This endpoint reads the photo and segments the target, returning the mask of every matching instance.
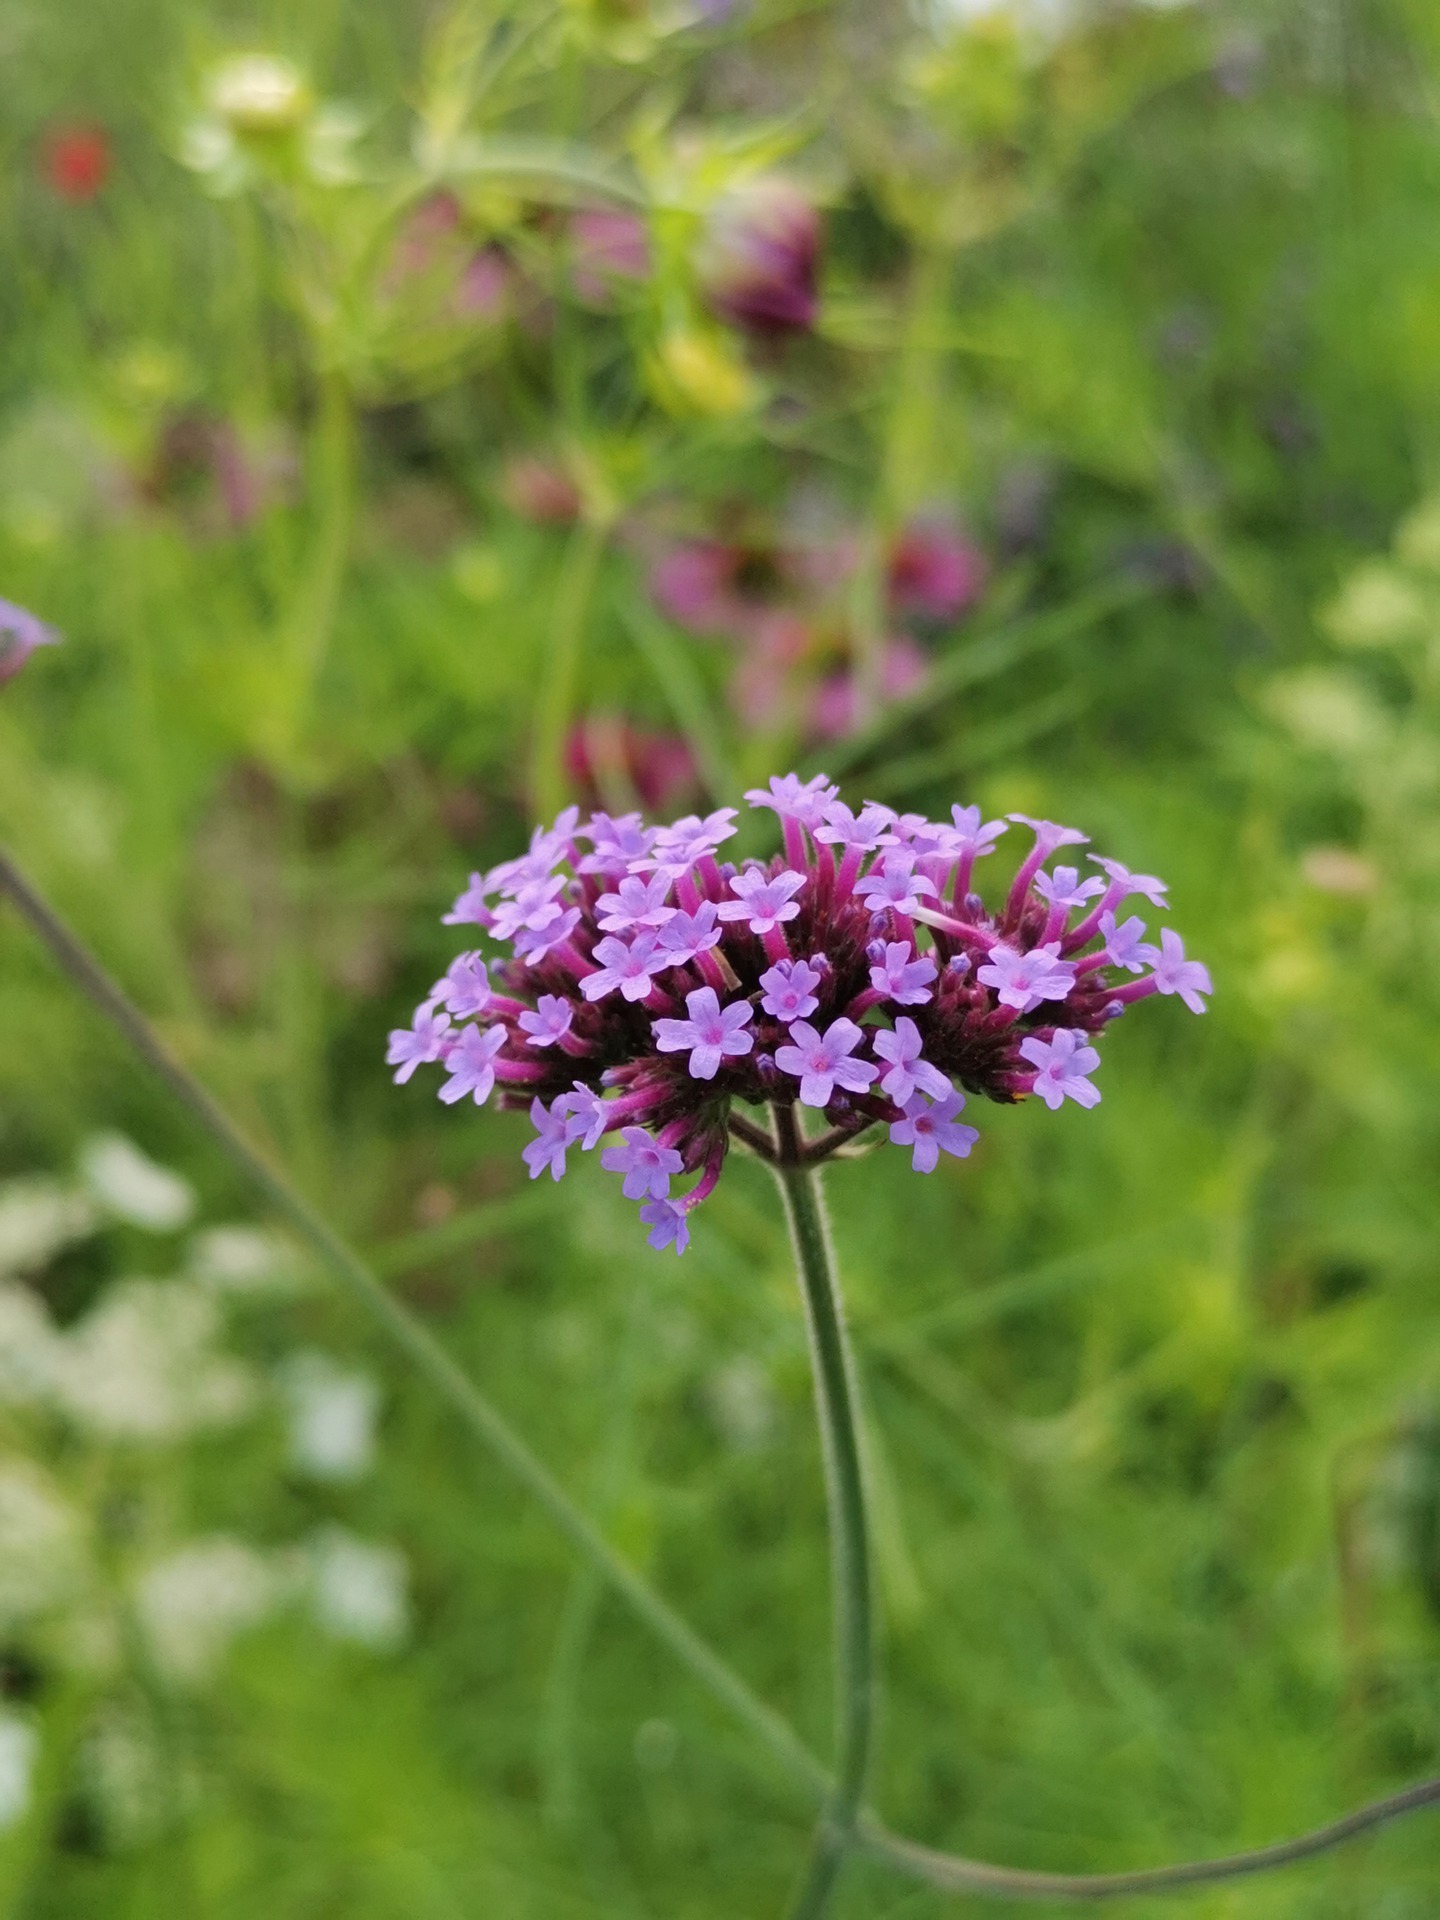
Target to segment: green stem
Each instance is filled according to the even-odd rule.
[[[303,745],[317,688],[331,640],[350,553],[355,510],[357,447],[354,402],[347,382],[338,371],[323,374],[311,461],[311,480],[317,504],[314,543],[292,616],[288,667],[291,704],[284,718],[284,746],[294,754]]]
[[[609,532],[609,522],[591,516],[578,521],[571,536],[556,595],[550,643],[536,705],[530,786],[535,807],[541,817],[551,820],[563,805],[568,788],[565,767],[565,745],[575,706],[585,629]]]
[[[806,1317],[825,1472],[832,1565],[833,1639],[837,1696],[835,1783],[817,1828],[806,1876],[792,1911],[792,1920],[818,1920],[826,1911],[854,1839],[868,1772],[874,1716],[874,1646],[867,1520],[858,1413],[859,1398],[817,1168],[807,1158],[792,1106],[775,1106],[778,1149],[774,1167],[785,1206]]]

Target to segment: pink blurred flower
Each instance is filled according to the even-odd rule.
[[[573,523],[579,514],[582,502],[579,490],[574,481],[562,468],[535,455],[521,454],[506,461],[499,480],[499,493],[506,505],[520,517],[541,525],[561,525]]]
[[[461,273],[454,295],[455,312],[461,317],[497,321],[503,318],[511,305],[515,284],[515,270],[509,258],[499,246],[490,245],[474,254]]]
[[[949,523],[938,519],[916,519],[904,529],[889,555],[887,583],[889,602],[893,613],[933,622],[949,621],[974,604],[983,590],[987,572],[985,556]]]
[[[639,217],[623,210],[595,208],[581,210],[572,216],[569,229],[574,289],[581,298],[597,306],[607,306],[612,303],[613,284],[618,281],[646,279],[652,266],[647,227]]]
[[[647,807],[663,810],[691,797],[697,790],[697,770],[689,744],[681,734],[648,730],[627,720],[595,715],[573,727],[566,743],[566,772],[589,805],[604,805],[605,788],[626,783]]]
[[[771,598],[781,583],[778,556],[763,546],[715,540],[697,540],[680,543],[661,556],[650,572],[650,592],[658,607],[678,624],[693,632],[741,635],[768,609]]]
[[[821,224],[817,209],[793,183],[776,177],[757,181],[718,204],[710,218],[696,254],[696,271],[703,290],[716,316],[745,331],[767,337],[808,330],[814,323],[818,308],[817,282]]]
[[[842,738],[853,730],[860,718],[857,676],[849,667],[825,680],[815,693],[809,716],[815,736],[826,741]],[[901,635],[884,643],[878,689],[884,701],[900,700],[920,689],[929,671],[929,659],[914,641]]]
[[[797,613],[776,609],[760,615],[749,630],[745,652],[730,681],[730,701],[738,717],[753,729],[774,729],[791,724],[796,716],[798,671],[812,647],[812,627]]]

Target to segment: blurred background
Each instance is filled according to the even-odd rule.
[[[200,1075],[497,1399],[621,1548],[823,1749],[829,1730],[823,1501],[802,1331],[775,1201],[755,1165],[733,1164],[683,1262],[638,1250],[631,1212],[589,1164],[558,1190],[523,1179],[523,1120],[391,1088],[383,1044],[456,949],[438,917],[472,869],[508,856],[561,801],[684,812],[794,765],[896,806],[1046,813],[1171,886],[1176,921],[1216,979],[1205,1022],[1167,1002],[1109,1038],[1099,1110],[986,1109],[975,1157],[917,1181],[900,1154],[837,1169],[830,1185],[873,1433],[887,1688],[876,1800],[904,1831],[1014,1865],[1115,1868],[1279,1838],[1440,1764],[1440,1179],[1440,15],[1423,0],[513,0],[312,0],[305,8],[175,0],[5,0],[0,9],[0,593],[65,636],[24,664],[13,611],[0,644],[0,835]],[[33,1920],[174,1914],[295,1920],[724,1920],[782,1910],[810,1814],[291,1245],[8,913],[0,922],[0,1911]],[[1278,1879],[1187,1897],[1193,1916],[1421,1920],[1440,1910],[1433,1818]],[[994,1913],[855,1868],[838,1910],[850,1917]]]

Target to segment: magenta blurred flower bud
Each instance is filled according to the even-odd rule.
[[[760,180],[720,202],[711,215],[697,251],[696,268],[702,288],[715,315],[748,333],[769,336],[808,330],[814,323],[818,308],[817,278],[822,223],[815,207],[793,183],[776,177]]]
[[[579,515],[582,503],[579,489],[572,478],[559,467],[534,455],[524,454],[508,460],[500,477],[499,492],[506,505],[520,517],[541,525],[560,525],[573,523]]]
[[[889,555],[887,587],[893,613],[934,622],[950,621],[975,603],[983,589],[987,570],[984,555],[952,526],[937,520],[914,520],[904,529]]]
[[[8,601],[0,600],[0,685],[18,675],[34,652],[42,647],[59,643],[61,635],[28,611]]]
[[[610,305],[614,282],[645,280],[651,269],[651,256],[647,228],[639,217],[622,209],[582,209],[571,218],[569,230],[574,288],[580,298],[594,305]]]
[[[860,719],[857,678],[853,670],[846,669],[823,682],[816,692],[811,710],[811,726],[816,737],[826,741],[841,739],[854,729]],[[903,636],[886,642],[882,655],[879,690],[883,701],[897,701],[919,690],[926,678],[929,668],[928,657],[914,642]]]

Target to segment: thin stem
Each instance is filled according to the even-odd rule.
[[[797,1273],[805,1308],[825,1471],[832,1560],[833,1628],[836,1687],[836,1778],[815,1837],[806,1877],[792,1912],[792,1920],[817,1920],[825,1913],[853,1840],[868,1771],[874,1715],[874,1648],[867,1520],[859,1435],[858,1395],[844,1322],[843,1308],[816,1167],[806,1161],[793,1107],[776,1105],[775,1118],[778,1152],[775,1168],[789,1223]]]
[[[243,1136],[202,1085],[170,1053],[146,1019],[0,849],[0,893],[8,894],[81,991],[112,1023],[274,1211],[286,1220],[354,1299],[367,1310],[465,1424],[544,1508],[556,1526],[611,1584],[648,1627],[734,1717],[760,1739],[778,1761],[817,1798],[829,1792],[828,1771],[789,1727],[614,1550],[497,1410],[402,1303],[398,1301],[304,1199]]]
[[[531,793],[538,813],[548,820],[561,810],[567,790],[565,747],[574,712],[584,637],[603,554],[608,538],[608,524],[592,516],[576,523],[565,557],[554,604],[549,649],[537,698],[530,779]]]
[[[817,1353],[817,1392],[845,1430],[826,1429],[827,1469],[832,1445],[847,1459],[845,1560],[837,1554],[837,1575],[847,1568],[842,1673],[865,1677],[842,1713],[842,1779],[834,1778],[791,1729],[608,1544],[539,1460],[424,1328],[239,1132],[199,1082],[173,1057],[145,1018],[0,848],[0,894],[7,894],[74,983],[191,1113],[211,1139],[400,1347],[475,1435],[543,1506],[554,1523],[703,1686],[827,1809],[796,1920],[822,1914],[846,1850],[854,1845],[874,1859],[940,1890],[1019,1900],[1101,1899],[1250,1877],[1313,1858],[1418,1811],[1440,1805],[1440,1778],[1419,1782],[1294,1839],[1228,1856],[1127,1873],[1071,1876],[1011,1869],[946,1853],[895,1835],[860,1808],[870,1724],[868,1585],[853,1387],[815,1170],[796,1161],[802,1145],[791,1111],[777,1111],[779,1178],[791,1225],[812,1331],[825,1330],[823,1370]]]

